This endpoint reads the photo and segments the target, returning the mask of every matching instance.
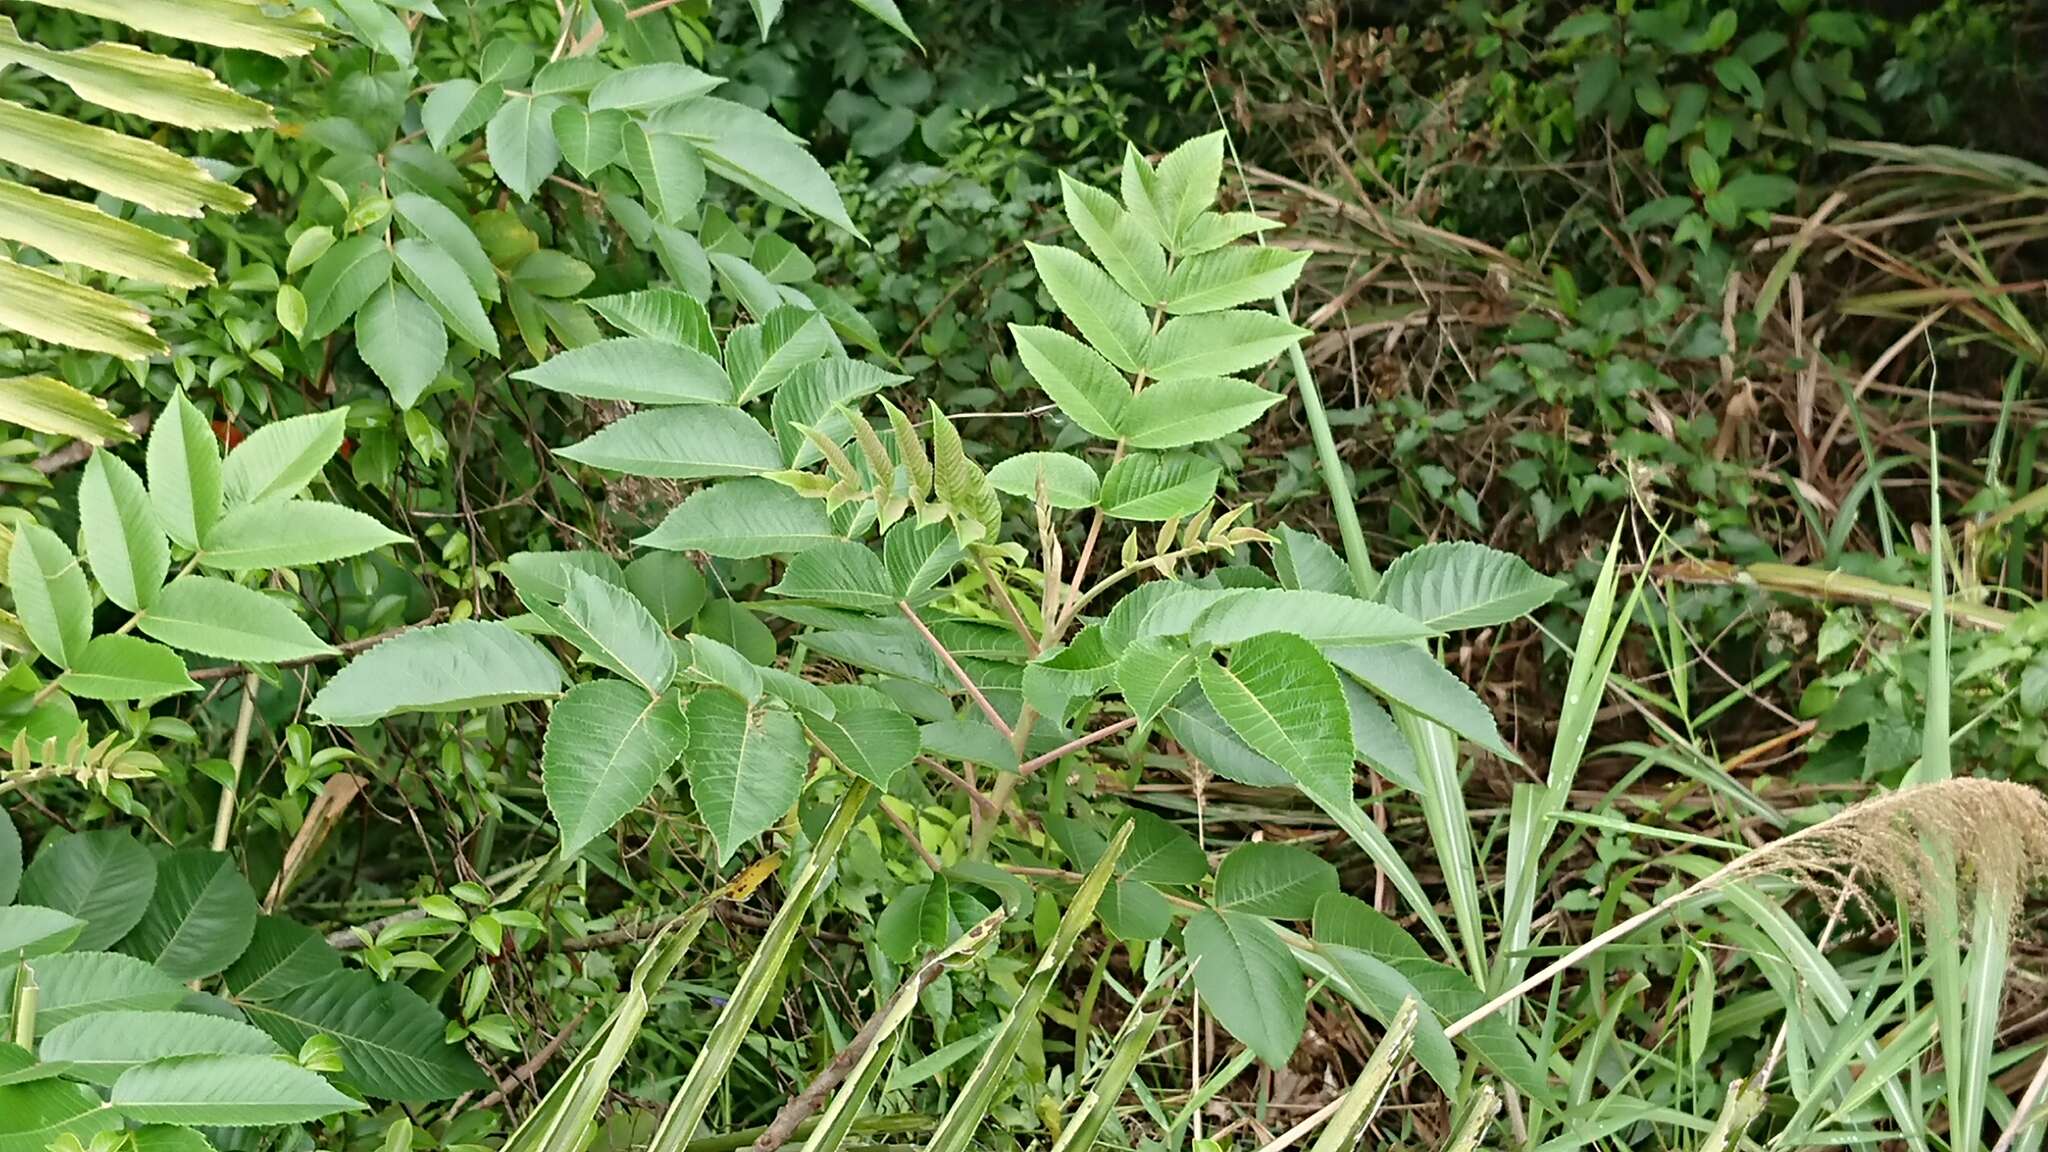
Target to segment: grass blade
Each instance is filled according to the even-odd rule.
[[[873,790],[866,781],[855,781],[844,796],[746,967],[649,1145],[650,1152],[680,1152],[689,1143],[768,994],[811,905],[837,861],[841,847]]]
[[[1395,1014],[1385,1034],[1313,1147],[1313,1152],[1349,1152],[1357,1146],[1367,1126],[1377,1114],[1395,1074],[1406,1062],[1421,1008],[1415,1000],[1407,999]]]
[[[1407,710],[1395,708],[1395,719],[1416,758],[1423,786],[1424,814],[1470,971],[1477,981],[1486,976],[1486,926],[1482,917],[1471,827],[1459,774],[1456,739],[1449,730]]]
[[[1087,1152],[1094,1147],[1096,1138],[1149,1047],[1150,1041],[1167,1012],[1167,1003],[1151,1008],[1144,1007],[1146,998],[1141,1000],[1127,1018],[1112,1046],[1108,1063],[1068,1122],[1051,1152]],[[1166,988],[1177,989],[1180,981],[1176,980]]]
[[[1475,1152],[1489,1129],[1501,1106],[1501,1096],[1491,1083],[1482,1084],[1466,1117],[1442,1152]]]
[[[1113,866],[1130,840],[1134,823],[1126,821],[1080,885],[1053,937],[1000,1029],[926,1145],[927,1152],[965,1152],[985,1117],[1002,1078],[1081,934],[1093,920],[1096,907],[1111,878]]]

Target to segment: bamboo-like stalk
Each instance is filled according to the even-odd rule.
[[[1377,590],[1378,575],[1372,564],[1357,513],[1355,494],[1351,492],[1319,391],[1297,342],[1289,346],[1288,358],[1310,427],[1318,462],[1338,525],[1344,555],[1356,593],[1363,598],[1371,598]],[[1274,308],[1282,317],[1293,318],[1284,296],[1275,295]]]

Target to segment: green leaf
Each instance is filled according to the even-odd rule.
[[[1168,278],[1164,250],[1106,193],[1060,174],[1065,214],[1103,269],[1142,305],[1155,306],[1163,299]]]
[[[584,302],[608,322],[630,335],[655,339],[693,349],[715,359],[719,356],[719,346],[709,317],[702,303],[680,290],[657,287],[631,293],[593,298]]]
[[[75,946],[82,951],[104,950],[126,935],[146,913],[157,879],[157,863],[143,846],[125,832],[95,830],[46,841],[24,873],[20,886],[20,901],[64,912],[87,923]]]
[[[78,506],[84,550],[101,587],[111,601],[132,612],[146,607],[163,583],[169,567],[169,546],[142,479],[126,464],[108,452],[97,452],[88,459],[79,489]]]
[[[1315,914],[1319,897],[1341,890],[1336,867],[1311,852],[1293,845],[1255,842],[1242,845],[1230,852],[1218,867],[1215,906],[1221,910],[1288,920],[1306,920]]]
[[[23,870],[23,848],[18,831],[4,808],[0,808],[0,907],[4,907],[13,901],[18,890]]]
[[[638,546],[676,551],[699,551],[730,560],[799,552],[841,538],[833,530],[822,505],[766,478],[745,478],[694,491],[652,531],[634,541]]]
[[[529,200],[561,161],[561,152],[553,134],[551,116],[564,102],[556,97],[514,96],[507,100],[489,120],[486,130],[486,151],[494,170],[502,183],[524,200]]]
[[[88,699],[118,701],[149,700],[172,694],[198,690],[199,685],[190,678],[185,662],[173,650],[137,637],[111,634],[94,637],[58,682],[70,694]]]
[[[225,985],[238,1001],[257,1001],[273,999],[342,971],[341,956],[311,929],[281,916],[267,915],[260,918],[248,949],[224,974]]]
[[[208,568],[232,572],[305,567],[350,558],[390,545],[408,543],[408,539],[353,508],[322,501],[272,499],[233,508],[206,534],[199,560]]]
[[[1039,277],[1061,312],[1067,315],[1090,345],[1112,364],[1126,372],[1137,372],[1144,358],[1151,325],[1144,308],[1099,267],[1081,255],[1061,247],[1028,244]]]
[[[14,596],[16,614],[37,651],[61,668],[67,668],[82,656],[92,633],[92,595],[82,566],[60,537],[38,523],[28,522],[17,527],[8,558],[8,581]]]
[[[627,68],[605,79],[590,93],[589,106],[596,110],[616,109],[628,111],[647,111],[694,99],[710,92],[725,82],[722,78],[708,74],[687,64],[664,62]]]
[[[1062,509],[1080,509],[1094,507],[1101,483],[1094,470],[1084,459],[1062,452],[1027,452],[1008,457],[989,470],[988,479],[997,491],[1035,501],[1042,477],[1051,506]]]
[[[493,355],[499,351],[498,340],[478,295],[462,266],[451,256],[429,241],[406,237],[398,241],[394,248],[399,270],[407,284],[439,314],[449,329],[469,344]]]
[[[498,622],[462,621],[416,629],[384,642],[358,656],[328,680],[309,705],[309,712],[324,723],[348,727],[365,726],[391,714],[466,711],[518,701],[551,697],[562,691],[561,667],[542,645],[509,626]]]
[[[705,167],[695,148],[681,136],[658,132],[650,133],[639,125],[628,123],[623,130],[622,142],[625,165],[642,189],[644,205],[661,221],[675,223],[695,213],[705,189]]]
[[[405,286],[393,281],[370,299],[357,320],[358,351],[365,363],[373,370],[401,409],[410,409],[440,374],[450,348],[441,316]]]
[[[340,448],[344,439],[347,408],[339,408],[324,412],[311,413],[273,422],[254,431],[230,453],[222,473],[222,484],[228,505],[292,498],[307,488],[319,475]],[[203,526],[197,536],[203,541],[208,538],[208,528]]]
[[[18,956],[35,956],[65,951],[71,947],[86,924],[83,920],[58,910],[32,905],[0,906],[0,961],[11,965]]]
[[[1178,378],[1149,385],[1132,399],[1117,423],[1120,433],[1134,449],[1166,449],[1213,441],[1248,425],[1281,399],[1280,395],[1235,377]]]
[[[1190,918],[1184,930],[1185,945],[1196,962],[1192,978],[1203,1001],[1225,1028],[1271,1066],[1284,1066],[1292,1056],[1305,1030],[1305,1001],[1300,972],[1289,950],[1268,922],[1239,912],[1202,910]]]
[[[68,1135],[86,1143],[96,1135],[122,1126],[120,1116],[104,1106],[97,1093],[84,1086],[56,1079],[45,1079],[0,1086],[0,1152],[43,1152]]]
[[[390,280],[393,265],[392,254],[380,235],[362,234],[340,241],[315,262],[300,288],[307,304],[307,318],[300,335],[302,343],[313,344],[332,334]]]
[[[416,193],[403,193],[394,198],[393,206],[400,220],[459,265],[478,296],[485,300],[498,300],[500,293],[497,271],[467,220],[439,201]]]
[[[1188,633],[1195,644],[1228,645],[1265,633],[1289,633],[1324,645],[1371,645],[1401,643],[1433,636],[1433,631],[1387,606],[1331,593],[1274,589],[1251,589],[1222,597],[1195,616]]]
[[[884,539],[884,562],[894,594],[902,600],[917,604],[965,558],[965,551],[951,525],[941,522],[921,524],[911,517],[890,528]]]
[[[37,1048],[43,1061],[67,1063],[67,1074],[101,1084],[111,1084],[130,1067],[163,1059],[200,1055],[285,1056],[281,1048],[266,1033],[241,1021],[204,1013],[180,1011],[162,1012],[112,1011],[76,1018],[50,1031]]]
[[[1323,592],[1341,595],[1350,595],[1353,587],[1344,562],[1330,546],[1317,536],[1283,525],[1275,527],[1272,548],[1275,573],[1283,587],[1291,590]]]
[[[934,401],[930,406],[930,426],[932,447],[933,491],[937,499],[948,506],[963,543],[981,542],[994,545],[1001,526],[1001,510],[998,495],[979,466],[967,457],[960,435]]]
[[[241,1055],[206,1055],[177,1058],[131,1068],[114,1083],[108,1099],[114,1109],[129,1120],[220,1127],[251,1127],[306,1122],[339,1112],[363,1110],[366,1106],[334,1089],[319,1074],[274,1057]]]
[[[884,388],[907,382],[909,377],[895,374],[861,361],[830,359],[809,361],[797,367],[775,393],[771,408],[771,426],[791,467],[803,468],[823,458],[818,448],[799,429],[806,427],[837,443],[844,444],[852,435],[851,423],[841,407],[854,408],[859,400]]]
[[[760,475],[780,469],[783,463],[779,446],[757,420],[740,409],[720,406],[691,406],[653,409],[627,415],[577,444],[556,450],[558,455],[590,466],[631,475],[675,479]]]
[[[1228,667],[1206,660],[1198,670],[1203,692],[1218,713],[1247,745],[1277,763],[1318,803],[1356,806],[1352,796],[1352,750],[1347,707],[1335,673],[1312,644],[1298,636],[1276,632],[1255,635],[1235,645]]]
[[[1401,556],[1389,566],[1378,589],[1382,600],[1419,622],[1440,631],[1487,627],[1518,619],[1551,600],[1564,584],[1537,572],[1520,558],[1476,543],[1457,541],[1423,545]]]
[[[799,368],[828,354],[833,347],[829,322],[820,314],[791,305],[769,310],[759,324],[739,325],[728,335],[725,350],[726,368],[742,404],[773,391],[788,381]]]
[[[223,476],[218,442],[208,422],[181,392],[176,394],[152,431],[145,451],[150,493],[162,524],[173,541],[189,549],[196,549],[203,534],[219,518],[223,497]]]
[[[1173,823],[1150,812],[1136,810],[1131,813],[1132,835],[1117,867],[1117,874],[1123,879],[1151,884],[1190,885],[1198,883],[1208,875],[1207,858],[1194,838]]]
[[[460,1048],[444,1043],[445,1019],[426,1001],[403,984],[379,982],[367,972],[357,969],[341,971],[270,1000],[239,1002],[250,1020],[290,1051],[297,1052],[315,1035],[330,1035],[338,1044],[350,1083],[368,1096],[399,1101],[431,1101],[489,1088],[490,1082]]]
[[[497,83],[482,84],[467,78],[457,78],[437,84],[421,105],[420,119],[432,146],[437,150],[463,138],[488,122],[504,101],[504,89]]]
[[[549,808],[561,830],[561,854],[571,860],[592,840],[605,833],[645,800],[689,745],[690,731],[680,700],[673,694],[653,698],[629,685],[615,681],[595,681],[574,686],[551,710],[543,748],[542,775]]]
[[[639,684],[650,696],[660,696],[674,679],[677,661],[673,643],[645,607],[625,588],[576,569],[566,573],[566,594],[557,608],[540,614],[553,626],[591,661]]]
[[[1192,515],[1212,500],[1220,473],[1218,466],[1201,457],[1181,452],[1161,454],[1135,451],[1114,464],[1103,481],[1097,504],[1110,516],[1127,520],[1156,521]]]
[[[706,602],[708,591],[703,576],[695,564],[686,557],[668,552],[652,552],[640,557],[627,566],[623,574],[627,587],[647,608],[665,631],[672,631],[693,619]]]
[[[228,966],[249,946],[259,912],[256,898],[248,883],[228,855],[200,849],[186,849],[167,854],[158,861],[156,884],[142,918],[120,943],[121,951],[153,963],[157,968],[179,980],[193,980],[215,974]]]
[[[167,349],[150,328],[148,313],[132,304],[41,267],[30,267],[0,254],[0,325],[37,340],[130,360],[164,355]],[[13,159],[7,147],[12,142],[6,121],[9,110],[28,111],[0,100],[0,162]],[[69,129],[82,127],[53,116],[54,125]],[[133,141],[129,137],[111,135],[112,141]]]
[[[579,174],[587,178],[623,155],[626,130],[631,123],[623,111],[612,109],[587,110],[577,104],[564,104],[552,113],[550,124],[564,157]]]
[[[1268,247],[1233,246],[1220,249],[1184,260],[1171,271],[1164,307],[1173,316],[1220,311],[1256,301],[1269,301],[1293,285],[1307,259],[1307,253]]]
[[[808,757],[801,724],[788,712],[752,707],[725,692],[706,691],[692,697],[686,709],[690,732],[686,765],[692,796],[714,839],[717,863],[722,867],[741,846],[777,823],[794,805],[802,789]]]
[[[139,621],[143,633],[172,647],[221,660],[260,663],[273,663],[332,654],[334,649],[318,639],[290,608],[262,593],[213,577],[189,575],[175,579]]]
[[[1156,637],[1145,637],[1125,647],[1118,659],[1115,672],[1115,685],[1142,724],[1149,724],[1165,710],[1196,675],[1198,658],[1188,645],[1170,642]]]
[[[1268,311],[1236,310],[1206,315],[1177,317],[1167,322],[1146,346],[1140,366],[1151,380],[1162,381],[1225,376],[1269,363],[1309,333],[1284,317]]]
[[[799,553],[792,559],[781,581],[769,590],[778,595],[817,600],[832,606],[858,610],[893,611],[900,597],[882,559],[864,544],[843,540],[826,543]]]
[[[807,712],[803,718],[804,727],[835,762],[885,791],[898,773],[912,763],[920,749],[920,735],[916,723],[902,712],[886,707],[836,708],[830,718]]]
[[[96,446],[130,440],[134,434],[125,421],[111,414],[104,401],[46,374],[0,378],[0,421],[36,431],[79,439]]]
[[[706,96],[666,110],[659,119],[659,128],[679,133],[696,145],[709,169],[774,203],[836,225],[858,239],[864,239],[851,220],[829,175],[811,156],[802,142],[767,115],[745,105]]]
[[[70,1021],[102,1012],[123,1010],[164,1011],[184,1001],[189,991],[183,984],[139,959],[117,953],[94,951],[74,951],[39,957],[32,965],[40,991],[35,1027],[40,1036]],[[4,1005],[12,1005],[16,968],[0,969],[0,991],[5,993]]]
[[[1123,413],[1132,400],[1131,386],[1108,361],[1080,342],[1051,328],[1013,325],[1009,326],[1024,366],[1061,411],[1088,432],[1105,439],[1118,439]]]
[[[612,400],[644,405],[731,404],[735,398],[731,383],[720,363],[696,349],[644,337],[611,338],[560,353],[539,366],[514,373],[514,378],[559,392],[594,400]]]
[[[1331,662],[1384,698],[1449,729],[1485,749],[1517,764],[1521,760],[1502,740],[1490,711],[1462,681],[1445,669],[1427,650],[1409,645],[1384,645],[1364,648],[1336,647],[1326,653]]]
[[[1220,182],[1226,133],[1220,130],[1183,142],[1160,160],[1151,189],[1151,200],[1157,220],[1176,246],[1199,216],[1214,203]]]

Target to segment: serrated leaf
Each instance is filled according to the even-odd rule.
[[[1221,910],[1288,920],[1307,920],[1316,913],[1318,898],[1341,890],[1337,868],[1304,848],[1286,844],[1254,842],[1241,845],[1226,855],[1217,871],[1215,906]]]
[[[627,415],[580,442],[555,451],[562,457],[601,469],[641,476],[677,479],[762,475],[782,468],[781,448],[756,419],[740,409],[720,406],[689,406],[653,409]]]
[[[822,315],[790,305],[768,311],[759,324],[739,325],[728,335],[725,353],[727,370],[737,391],[737,402],[742,404],[779,388],[802,366],[825,355],[833,348],[829,324]]]
[[[408,237],[398,241],[394,249],[400,273],[415,294],[432,306],[451,331],[471,345],[493,355],[498,352],[498,341],[478,294],[460,263],[430,241]]]
[[[645,800],[688,746],[690,731],[680,699],[673,694],[655,697],[618,681],[596,681],[574,686],[551,710],[543,750],[542,775],[549,808],[561,830],[562,858],[571,859]]]
[[[299,1123],[346,1111],[362,1111],[366,1106],[332,1087],[319,1074],[275,1057],[239,1055],[204,1055],[171,1059],[130,1068],[113,1084],[108,1103],[121,1115],[135,1121],[236,1128]]]
[[[843,443],[852,435],[850,420],[842,407],[856,408],[859,400],[884,388],[907,382],[909,378],[861,361],[832,359],[810,361],[798,366],[775,393],[771,408],[771,425],[791,468],[804,468],[822,459],[819,448],[800,431],[806,427],[835,443]]]
[[[1094,506],[1101,483],[1094,470],[1084,459],[1062,452],[1029,452],[1008,457],[989,470],[989,481],[998,491],[1030,501],[1036,499],[1040,480],[1044,480],[1048,498],[1053,507],[1063,509],[1080,509]]]
[[[403,193],[393,198],[393,207],[399,219],[459,265],[480,299],[494,301],[500,296],[497,272],[470,224],[446,205],[431,197],[414,193]]]
[[[1233,246],[1194,256],[1176,265],[1170,274],[1164,306],[1174,316],[1214,312],[1272,298],[1293,285],[1307,259],[1307,253],[1269,247]]]
[[[557,608],[542,615],[589,660],[639,684],[650,695],[659,696],[674,679],[677,662],[673,644],[645,607],[625,588],[576,569],[567,572],[566,594]]]
[[[172,647],[227,661],[269,663],[333,654],[333,648],[319,640],[299,617],[283,604],[259,592],[215,577],[188,575],[173,580],[139,622],[143,633]]]
[[[1146,346],[1140,367],[1152,381],[1164,381],[1229,375],[1267,364],[1309,333],[1283,317],[1268,311],[1235,310],[1198,316],[1179,316],[1167,322]]]
[[[412,630],[384,642],[358,656],[329,679],[310,703],[309,712],[324,723],[350,727],[367,725],[386,716],[403,713],[462,711],[557,695],[563,686],[560,667],[543,646],[510,626],[496,622],[462,621]]]
[[[107,634],[94,637],[59,681],[64,690],[80,698],[115,701],[150,700],[172,694],[198,690],[199,685],[190,678],[185,662],[172,649],[132,636]]]
[[[251,943],[238,960],[224,974],[225,985],[237,1000],[247,1001],[269,1000],[342,971],[341,956],[310,928],[281,916],[267,915],[259,919]]]
[[[794,805],[802,788],[808,756],[800,722],[787,711],[750,707],[737,697],[721,692],[701,692],[692,697],[686,709],[690,730],[686,767],[691,794],[714,839],[718,864],[723,865],[741,846],[777,823]]]
[[[157,862],[157,880],[142,917],[120,943],[120,950],[150,963],[178,980],[194,980],[217,973],[233,962],[249,945],[259,913],[255,894],[230,857],[202,849],[186,849],[167,854]]]
[[[97,1134],[121,1127],[121,1118],[105,1106],[97,1093],[84,1086],[57,1079],[45,1078],[18,1084],[0,1085],[0,1148],[10,1152],[43,1152],[68,1136],[86,1142]]]
[[[955,524],[962,527],[962,540],[969,542],[995,543],[1001,525],[1001,510],[998,496],[986,475],[966,454],[961,438],[948,419],[933,402],[929,424],[932,444],[933,490],[937,499],[949,507]]]
[[[233,508],[207,534],[199,557],[204,567],[232,572],[302,567],[351,558],[389,545],[409,542],[406,537],[391,530],[357,509],[321,501],[272,499]]]
[[[744,105],[712,97],[701,97],[664,111],[658,125],[664,130],[680,133],[695,143],[710,170],[777,204],[836,225],[858,239],[862,239],[829,176],[799,140],[766,114]]]
[[[1253,588],[1220,598],[1197,615],[1189,627],[1190,639],[1197,644],[1228,645],[1265,633],[1286,632],[1322,644],[1339,645],[1395,644],[1434,636],[1431,629],[1386,606],[1332,593]]]
[[[781,581],[769,590],[778,595],[817,600],[830,605],[856,610],[893,611],[900,597],[882,560],[868,547],[857,542],[840,540],[819,545],[799,553],[790,562]]]
[[[650,133],[639,125],[629,123],[622,130],[622,152],[626,166],[642,189],[644,205],[661,221],[674,223],[695,212],[705,190],[705,167],[695,148],[682,136],[658,132]]]
[[[437,85],[422,104],[420,118],[432,145],[437,150],[462,139],[487,123],[504,102],[504,89],[497,83],[482,84],[467,78],[455,78]]]
[[[228,505],[290,498],[305,490],[339,450],[345,437],[346,407],[274,421],[254,431],[231,451],[222,469],[221,484]],[[197,538],[206,540],[209,528],[202,527]]]
[[[266,1033],[241,1021],[205,1013],[176,1011],[166,1012],[112,1011],[76,1018],[50,1031],[37,1048],[42,1060],[67,1064],[66,1073],[101,1084],[111,1084],[130,1067],[162,1059],[199,1055],[284,1056],[282,1049]]]
[[[563,101],[554,97],[512,96],[490,117],[486,131],[486,152],[499,179],[523,200],[529,200],[561,161],[561,153],[552,131],[551,116]]]
[[[1318,803],[1356,806],[1352,798],[1352,749],[1346,704],[1334,670],[1309,641],[1284,633],[1266,633],[1244,640],[1233,649],[1228,667],[1207,660],[1198,669],[1204,695],[1232,730],[1250,747],[1279,765]]]
[[[1218,1021],[1269,1065],[1284,1066],[1292,1056],[1306,1027],[1305,1000],[1299,968],[1286,946],[1266,921],[1242,913],[1204,910],[1191,917],[1184,930],[1187,949],[1196,962],[1193,978],[1197,990]]]
[[[439,315],[405,286],[394,281],[372,297],[357,319],[358,353],[386,387],[400,409],[410,409],[441,372],[449,347],[445,327]]]
[[[1142,305],[1153,306],[1163,299],[1167,281],[1167,268],[1164,251],[1109,194],[1060,174],[1065,213],[1080,237],[1111,277]]]
[[[1189,646],[1147,636],[1126,646],[1117,660],[1115,682],[1118,690],[1142,724],[1150,724],[1179,696],[1183,688],[1195,677],[1199,659]]]
[[[670,288],[651,288],[642,291],[589,299],[584,302],[611,324],[630,335],[654,339],[694,349],[716,360],[720,351],[710,319],[702,303],[684,292]]]
[[[403,1101],[438,1100],[489,1087],[490,1082],[461,1050],[444,1042],[446,1022],[428,1002],[402,984],[380,982],[366,971],[343,970],[269,1000],[238,1002],[250,1019],[289,1051],[298,1052],[313,1035],[329,1035],[338,1043],[350,1083],[371,1097]]]
[[[1104,439],[1117,439],[1123,414],[1132,399],[1131,386],[1106,359],[1073,338],[1050,328],[1012,325],[1010,329],[1025,368],[1066,415],[1085,430]]]
[[[647,608],[664,630],[673,631],[693,619],[704,605],[708,595],[708,589],[702,574],[694,562],[678,554],[663,552],[651,552],[638,558],[626,567],[623,574],[626,586]]]
[[[1193,515],[1212,500],[1221,470],[1212,462],[1188,453],[1133,452],[1115,463],[1104,478],[1097,503],[1108,516],[1129,520],[1156,521]]]
[[[1347,595],[1353,591],[1353,585],[1344,562],[1330,546],[1318,537],[1283,524],[1275,528],[1272,548],[1275,573],[1284,588]]]
[[[70,948],[86,924],[83,920],[58,910],[25,904],[0,907],[0,961],[11,965],[16,959],[66,951]]]
[[[803,719],[804,726],[836,763],[885,791],[897,774],[914,760],[921,747],[919,728],[909,716],[890,707],[838,708],[828,717],[808,712]]]
[[[393,256],[380,235],[360,234],[338,242],[314,263],[300,287],[306,303],[306,320],[299,336],[308,345],[323,339],[349,320],[392,276]]]
[[[34,1026],[40,1036],[70,1021],[101,1012],[125,1010],[163,1011],[183,1002],[189,990],[174,978],[135,958],[117,953],[94,951],[72,951],[40,957],[34,961],[34,973],[41,992]],[[10,1009],[18,970],[11,964],[0,972],[0,993]]]
[[[1564,584],[1535,570],[1519,557],[1471,542],[1457,541],[1423,545],[1399,557],[1388,568],[1378,589],[1381,600],[1440,632],[1492,626],[1518,619],[1551,600]]]
[[[1411,645],[1385,645],[1366,648],[1332,647],[1327,654],[1330,661],[1386,699],[1447,728],[1487,750],[1515,763],[1521,760],[1501,738],[1490,711],[1464,682],[1448,671],[1426,650]]]
[[[564,157],[580,175],[588,177],[623,155],[626,130],[630,123],[626,113],[616,109],[589,110],[570,102],[555,110],[551,117],[551,127]]]
[[[634,541],[638,546],[676,551],[697,551],[732,560],[796,552],[841,539],[833,529],[822,505],[766,478],[745,478],[693,492],[652,531]]]
[[[1061,247],[1028,244],[1039,278],[1057,306],[1077,327],[1089,344],[1114,366],[1126,372],[1137,372],[1145,356],[1151,325],[1144,308],[1099,267],[1081,255]]]
[[[736,395],[723,367],[714,359],[695,349],[644,337],[618,337],[564,351],[536,367],[514,373],[514,378],[559,392],[596,400],[612,400],[644,405],[733,404]]]
[[[92,633],[92,594],[82,565],[61,538],[40,524],[29,522],[17,526],[8,556],[8,582],[14,597],[16,614],[35,649],[60,668],[68,668],[83,655]]]
[[[615,109],[630,111],[648,111],[674,103],[691,100],[708,93],[724,83],[723,79],[683,63],[663,62],[627,68],[605,79],[591,93],[589,106],[596,110]]]
[[[20,901],[65,913],[87,922],[75,945],[81,952],[107,948],[127,934],[144,914],[156,884],[157,866],[147,849],[125,832],[93,831],[46,841],[21,877]]]
[[[153,427],[145,450],[150,495],[169,538],[188,549],[196,549],[203,534],[219,517],[223,499],[222,465],[217,441],[205,418],[180,391]]]
[[[98,452],[88,459],[79,489],[78,508],[85,556],[108,599],[132,612],[147,606],[162,584],[169,568],[169,545],[141,478],[125,463],[107,452]]]
[[[1219,130],[1183,142],[1161,159],[1149,190],[1156,219],[1176,247],[1197,218],[1214,203],[1220,182],[1226,133]]]
[[[884,539],[883,560],[894,596],[917,605],[967,554],[950,526],[940,521],[921,525],[913,518],[900,522],[889,530]]]
[[[1247,381],[1231,377],[1179,378],[1149,385],[1132,399],[1118,422],[1118,430],[1131,447],[1149,449],[1175,448],[1212,441],[1249,425],[1282,397]]]

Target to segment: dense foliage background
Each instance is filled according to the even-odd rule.
[[[2040,1147],[2048,1067],[2034,888],[2048,862],[2048,557],[2044,495],[2048,24],[2026,3],[1270,3],[309,0],[37,0],[0,6],[0,411],[7,613],[0,617],[0,1152],[134,1148],[1053,1148],[1454,1147]]]

